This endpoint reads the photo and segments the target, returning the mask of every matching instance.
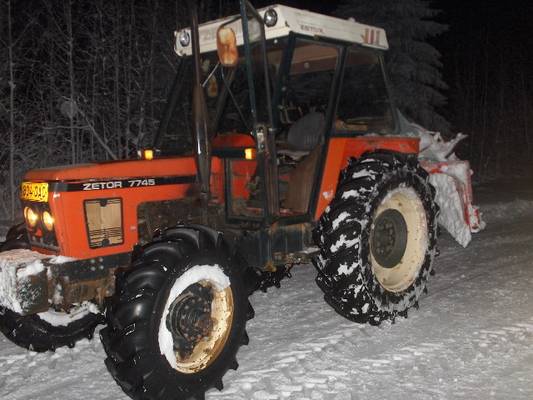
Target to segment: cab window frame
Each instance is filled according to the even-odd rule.
[[[332,114],[331,134],[335,137],[348,137],[369,135],[386,136],[394,136],[399,134],[399,126],[397,110],[391,91],[391,85],[386,72],[384,58],[385,51],[380,49],[370,48],[357,44],[348,43],[350,44],[345,44],[344,55],[342,62],[342,66],[339,79],[339,85]],[[349,129],[343,130],[337,129],[335,122],[338,114],[338,110],[342,95],[342,91],[344,83],[347,67],[348,69],[349,54],[350,50],[362,48],[369,51],[373,51],[378,59],[378,64],[380,68],[380,74],[383,80],[385,90],[388,97],[388,101],[390,109],[391,119],[391,127],[390,132],[385,134],[366,130],[361,130]]]
[[[330,91],[328,95],[328,102],[325,114],[325,131],[324,136],[327,141],[332,133],[333,116],[336,109],[338,98],[337,94],[339,89],[342,76],[345,55],[346,53],[346,43],[338,40],[321,37],[312,37],[305,35],[292,32],[288,35],[287,45],[284,52],[280,66],[273,95],[273,128],[278,134],[283,126],[280,119],[280,111],[279,107],[283,97],[283,87],[287,84],[287,80],[290,76],[293,57],[296,46],[298,40],[314,43],[318,45],[325,45],[335,47],[338,52],[337,60],[332,79],[332,83]]]

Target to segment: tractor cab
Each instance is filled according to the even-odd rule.
[[[207,129],[204,153],[213,157],[209,161],[198,159],[199,163],[210,164],[210,200],[224,202],[227,222],[239,224],[255,224],[268,230],[275,222],[277,226],[312,223],[320,215],[331,198],[336,185],[339,169],[345,166],[349,156],[382,137],[396,134],[396,116],[390,101],[382,63],[382,56],[388,45],[384,30],[378,28],[279,5],[257,10],[247,2],[241,2],[241,14],[198,26],[198,55],[194,51],[194,27],[176,31],[175,51],[181,58],[179,75],[195,69],[194,57],[198,56],[198,69],[206,109]],[[194,88],[178,77],[155,143],[156,148],[163,149],[182,144],[181,152],[198,145],[190,142],[183,147],[184,140],[172,125],[172,113],[183,116],[184,106],[180,99],[187,98],[186,91],[193,92]],[[297,248],[310,244],[308,229],[299,225],[298,233]],[[217,172],[218,158],[222,162],[224,194],[217,193]],[[287,248],[276,253],[282,254],[293,253]],[[367,138],[357,143],[348,139]],[[410,149],[416,152],[416,144],[410,143]]]

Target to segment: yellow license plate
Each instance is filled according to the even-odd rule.
[[[23,182],[21,188],[21,199],[24,200],[40,202],[48,202],[48,183],[39,183]]]

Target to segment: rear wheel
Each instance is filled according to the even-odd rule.
[[[428,175],[418,164],[416,157],[407,157],[390,153],[371,154],[351,163],[342,174],[335,197],[321,218],[314,234],[315,240],[321,249],[320,255],[314,260],[318,271],[317,282],[324,292],[326,301],[339,313],[350,320],[378,324],[383,320],[394,318],[398,315],[406,316],[409,308],[418,304],[418,300],[425,289],[436,252],[436,240],[438,208],[434,201],[434,190],[428,181]]]
[[[85,303],[75,306],[68,312],[57,311],[52,308],[45,312],[26,316],[5,308],[0,308],[0,330],[9,340],[18,345],[36,352],[53,351],[57,348],[65,346],[73,347],[77,341],[85,338],[92,339],[96,326],[102,321],[96,305],[89,302]],[[22,223],[11,228],[6,236],[6,241],[0,245],[0,252],[21,249],[29,249],[30,247],[25,227]]]
[[[243,266],[237,258],[231,256],[221,234],[208,228],[197,226],[181,226],[167,230],[135,255],[131,270],[117,278],[117,291],[111,300],[106,314],[108,326],[101,331],[101,338],[108,356],[105,363],[112,375],[125,392],[133,398],[154,399],[204,399],[205,392],[212,387],[222,390],[222,379],[227,370],[237,368],[236,354],[240,346],[249,342],[245,330],[246,320],[254,316],[243,282]]]

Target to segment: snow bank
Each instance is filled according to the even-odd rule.
[[[465,222],[462,201],[457,190],[454,178],[448,175],[439,173],[430,175],[430,182],[436,189],[436,195],[435,202],[439,205],[440,211],[438,219],[439,224],[445,228],[460,245],[466,247],[471,240],[471,233],[469,225]]]
[[[438,221],[440,225],[446,229],[459,244],[466,247],[471,240],[471,233],[480,231],[485,228],[485,223],[481,219],[477,207],[472,204],[471,171],[468,163],[460,160],[453,152],[458,143],[468,136],[459,133],[451,141],[445,141],[439,132],[433,132],[409,121],[400,113],[400,125],[402,134],[415,137],[420,137],[420,149],[419,158],[422,164],[430,173],[430,182],[436,189],[436,202],[440,209]]]
[[[17,285],[17,279],[27,279],[31,276],[40,272],[45,268],[41,261],[49,256],[47,256],[30,250],[21,249],[17,250],[12,250],[0,253],[0,306],[14,311],[19,313],[22,312],[22,306],[18,300],[16,291]],[[21,265],[25,265],[27,267],[16,269]]]
[[[401,133],[406,136],[419,137],[420,139],[420,149],[419,158],[429,160],[441,162],[459,159],[453,152],[458,143],[468,136],[461,133],[457,134],[455,138],[449,141],[445,141],[442,137],[440,132],[436,132],[430,131],[421,126],[406,119],[401,112],[398,111],[399,116]]]
[[[517,199],[510,202],[502,202],[484,205],[484,211],[485,219],[490,223],[494,223],[509,222],[510,219],[523,219],[526,221],[533,219],[533,201],[529,200]]]

